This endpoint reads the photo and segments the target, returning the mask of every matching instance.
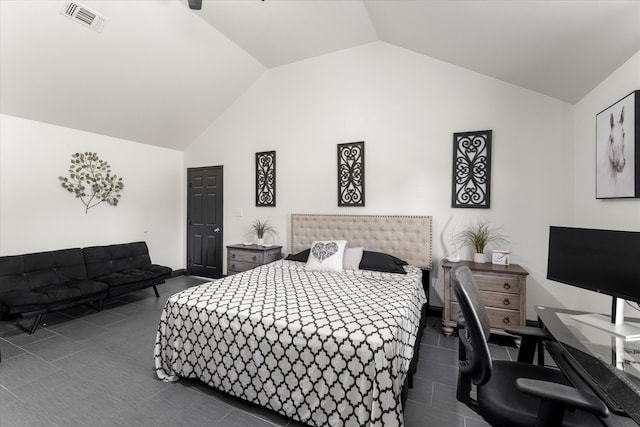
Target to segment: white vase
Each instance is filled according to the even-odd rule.
[[[484,253],[474,253],[474,262],[479,263],[487,263],[488,261],[488,255]]]
[[[258,245],[262,246],[264,243],[264,238],[258,238],[257,241],[257,245]]]

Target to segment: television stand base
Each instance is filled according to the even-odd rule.
[[[583,314],[581,315],[572,315],[571,318],[577,321],[606,331],[614,335],[622,337],[628,340],[640,340],[640,323],[626,322],[619,324],[611,323],[607,316],[600,314]]]

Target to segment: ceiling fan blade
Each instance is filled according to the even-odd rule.
[[[188,0],[189,8],[191,9],[200,10],[202,6],[202,0]]]

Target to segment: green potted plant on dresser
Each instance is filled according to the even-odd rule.
[[[462,245],[471,247],[475,250],[473,260],[477,263],[485,263],[489,260],[488,255],[484,252],[489,243],[508,243],[506,236],[498,232],[498,229],[494,229],[490,228],[488,222],[479,219],[475,224],[469,225],[459,234],[459,240]]]
[[[264,235],[269,234],[273,235],[277,234],[277,230],[267,220],[263,221],[259,220],[255,220],[251,226],[251,230],[257,235],[257,244],[262,246],[264,243]]]

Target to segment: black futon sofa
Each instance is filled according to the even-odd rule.
[[[108,297],[113,297],[147,287],[153,287],[156,297],[159,297],[156,285],[162,283],[170,276],[172,269],[161,265],[152,264],[148,251],[148,247],[145,242],[134,242],[134,243],[87,247],[83,250],[88,279],[108,284]]]
[[[21,255],[0,257],[0,317],[4,320],[17,316],[25,318],[35,316],[35,320],[28,333],[34,334],[43,313],[50,311],[56,311],[82,304],[91,303],[97,304],[96,310],[101,310],[103,299],[120,295],[147,287],[153,287],[157,298],[159,294],[155,286],[162,283],[171,275],[171,268],[151,263],[146,242],[134,242],[114,245],[67,249]]]

